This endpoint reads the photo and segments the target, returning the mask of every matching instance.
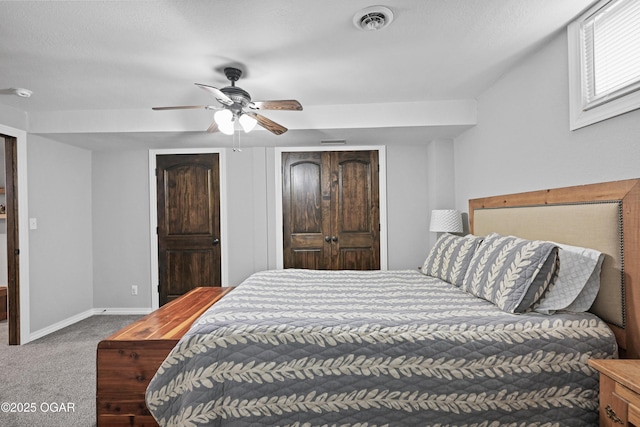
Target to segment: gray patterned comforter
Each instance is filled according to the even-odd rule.
[[[414,271],[372,271],[368,272],[289,270],[256,273],[201,316],[166,359],[147,389],[147,405],[161,426],[443,426],[598,426],[598,374],[587,365],[587,359],[617,357],[615,338],[606,324],[591,314],[509,314],[445,282]]]

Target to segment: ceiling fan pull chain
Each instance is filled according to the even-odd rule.
[[[240,138],[241,138],[240,133],[242,133],[238,130],[239,131],[235,131],[233,135],[233,152],[242,152]],[[236,136],[237,134],[237,138],[236,140]]]
[[[234,132],[232,136],[232,146],[233,152],[237,152],[236,141],[236,135],[239,133],[235,131]]]

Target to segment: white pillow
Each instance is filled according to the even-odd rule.
[[[597,250],[561,244],[556,244],[559,248],[560,269],[554,286],[534,310],[539,313],[548,314],[561,310],[580,312],[587,311],[593,303],[600,287],[600,272],[604,256]]]
[[[597,264],[592,274],[587,281],[586,285],[576,299],[564,310],[575,312],[581,312],[588,311],[593,304],[599,291],[600,285],[600,276],[602,264],[605,256],[601,254],[597,262]]]

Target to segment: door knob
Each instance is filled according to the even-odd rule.
[[[338,242],[338,238],[337,236],[333,236],[332,238],[333,242]]]
[[[221,241],[217,238],[214,238],[213,241],[213,245],[218,245],[220,242]]]
[[[331,241],[331,237],[329,236],[325,236],[325,238],[324,238],[326,242],[330,242]]]

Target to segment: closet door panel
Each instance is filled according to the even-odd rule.
[[[329,269],[331,244],[325,238],[330,227],[330,214],[329,176],[328,167],[323,160],[326,155],[320,152],[302,152],[298,153],[283,153],[283,222],[284,268],[296,268]]]
[[[292,264],[291,268],[320,269],[326,269],[323,263],[323,250],[313,249],[306,250],[302,249],[293,249],[292,252]]]
[[[374,261],[376,258],[372,252],[371,248],[364,247],[360,248],[356,247],[350,248],[341,248],[339,255],[339,264],[343,270],[374,270]]]
[[[338,164],[338,181],[339,212],[338,212],[340,228],[342,233],[369,233],[371,230],[371,214],[370,207],[372,203],[371,178],[371,165],[360,160],[347,160]]]
[[[333,249],[333,264],[335,269],[347,269],[368,270],[380,268],[379,253],[379,198],[378,151],[346,151],[332,153],[333,188],[332,195],[332,208],[334,215],[332,236],[335,236]]]
[[[337,269],[348,269],[367,270],[380,268],[379,226],[379,202],[378,151],[338,151],[334,152],[304,152],[282,153],[283,172],[283,250],[284,268]]]

